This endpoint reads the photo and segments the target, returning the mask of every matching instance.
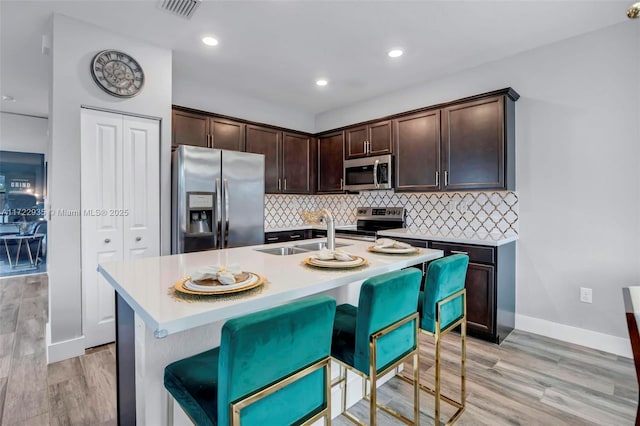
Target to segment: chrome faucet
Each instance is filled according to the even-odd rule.
[[[327,209],[323,209],[320,213],[327,226],[327,249],[333,251],[335,250],[335,225],[333,217],[331,213]]]

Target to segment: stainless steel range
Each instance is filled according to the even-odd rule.
[[[343,238],[367,241],[376,241],[376,231],[400,228],[405,228],[405,209],[402,207],[358,207],[356,216],[357,222],[356,226],[350,227],[342,227],[336,228],[335,234],[337,238]]]

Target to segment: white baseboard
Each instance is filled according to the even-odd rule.
[[[552,338],[618,355],[625,357],[632,358],[632,352],[629,339],[606,334],[537,318],[516,314],[515,317],[515,327],[516,329],[541,335]]]
[[[82,355],[85,353],[84,335],[79,337],[59,342],[51,343],[51,334],[50,325],[48,322],[46,325],[47,364],[49,364]]]

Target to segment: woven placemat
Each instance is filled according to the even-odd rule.
[[[191,303],[198,302],[215,303],[225,301],[230,301],[247,299],[260,294],[266,290],[270,284],[268,280],[265,279],[264,283],[258,287],[246,291],[234,293],[214,295],[198,295],[183,293],[176,290],[174,286],[170,287],[166,293],[176,301]]]

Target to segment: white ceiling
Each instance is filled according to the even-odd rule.
[[[190,20],[174,16],[158,8],[160,0],[130,1],[12,1],[0,0],[0,94],[15,96],[16,102],[1,102],[0,111],[48,116],[48,58],[41,54],[42,35],[47,33],[48,21],[54,11],[160,46],[173,49],[173,80],[187,79],[201,84],[203,89],[217,86],[277,104],[316,114],[472,67],[523,51],[612,25],[626,20],[625,12],[631,1],[540,1],[313,1],[204,1]],[[204,34],[213,34],[221,41],[218,47],[208,48],[199,41]],[[394,61],[386,56],[386,51],[393,47],[403,47],[405,55]],[[319,88],[313,83],[317,77],[326,77],[330,82],[327,87]]]

